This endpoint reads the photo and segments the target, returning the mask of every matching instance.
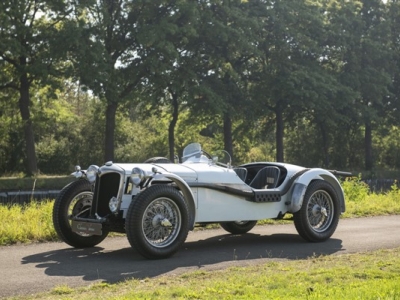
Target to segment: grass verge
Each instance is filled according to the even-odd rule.
[[[43,202],[33,202],[24,206],[16,205],[8,206],[4,205],[0,205],[0,214],[2,217],[2,224],[0,227],[0,245],[7,245],[19,243],[24,243],[46,241],[53,241],[58,239],[52,223],[52,215],[53,201],[45,201]]]
[[[232,267],[227,269],[215,271],[208,271],[200,270],[177,276],[166,276],[150,279],[138,280],[134,279],[116,284],[100,283],[82,288],[74,289],[65,285],[56,287],[51,292],[25,297],[18,297],[14,299],[151,299],[400,299],[400,285],[398,278],[400,271],[400,248],[399,249],[381,250],[369,253],[314,257],[308,259],[291,261],[287,260],[273,261],[262,264],[244,267]]]

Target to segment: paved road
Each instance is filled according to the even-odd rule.
[[[228,235],[222,230],[212,230],[191,232],[185,244],[179,252],[169,259],[153,261],[144,259],[130,247],[126,237],[108,238],[95,248],[87,249],[73,249],[62,243],[49,243],[18,246],[0,247],[0,298],[4,297],[35,293],[49,290],[56,286],[66,284],[72,287],[87,285],[97,282],[107,282],[111,283],[130,278],[143,278],[182,273],[200,268],[208,270],[225,268],[234,265],[240,266],[260,263],[275,259],[300,259],[315,255],[334,255],[400,247],[400,216],[386,216],[380,217],[353,219],[341,219],[337,230],[331,239],[323,243],[314,244],[303,241],[296,232],[293,225],[256,226],[251,232],[245,235]]]

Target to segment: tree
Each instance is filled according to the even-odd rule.
[[[128,75],[123,76],[131,66],[135,65],[136,60],[129,62],[130,57],[128,53],[134,53],[137,47],[136,38],[131,32],[131,28],[137,27],[137,16],[127,1],[111,0],[99,0],[91,3],[85,10],[85,17],[79,24],[80,30],[80,34],[73,53],[75,67],[78,78],[83,85],[92,90],[95,95],[106,102],[106,120],[104,132],[105,139],[104,150],[105,161],[114,160],[114,145],[115,117],[119,103],[131,93],[133,89],[138,83],[140,79],[135,75],[128,79]]]
[[[252,33],[256,25],[256,20],[249,17],[249,3],[242,1],[200,1],[201,22],[198,30],[199,34],[196,53],[197,66],[196,70],[198,85],[196,92],[197,96],[191,105],[197,110],[205,112],[221,119],[223,129],[224,149],[233,157],[233,119],[243,117],[245,109],[249,103],[246,101],[247,89],[247,63],[254,55],[256,48]]]
[[[42,1],[30,0],[17,1],[13,0],[0,1],[0,74],[0,89],[12,89],[18,92],[19,96],[18,103],[23,125],[26,153],[26,174],[32,175],[38,172],[37,160],[35,146],[34,127],[31,114],[31,88],[33,84],[40,85],[48,84],[52,76],[56,76],[60,70],[58,63],[66,52],[61,50],[67,48],[66,44],[69,28],[66,24],[72,11],[71,2],[63,0],[46,0]]]
[[[284,161],[284,142],[285,122],[293,120],[297,117],[304,115],[304,111],[310,111],[314,107],[323,106],[319,94],[328,85],[332,82],[330,75],[321,68],[320,61],[323,51],[324,32],[323,27],[323,19],[320,7],[308,1],[291,0],[287,1],[266,1],[260,0],[258,5],[253,8],[253,15],[257,16],[261,25],[256,42],[260,50],[260,54],[255,59],[251,74],[252,97],[258,112],[265,114],[269,111],[273,112],[275,116],[276,140],[276,161]]]
[[[117,110],[123,104],[130,101],[134,101],[136,93],[146,85],[151,84],[150,80],[155,74],[162,73],[165,69],[158,70],[161,64],[171,64],[171,53],[176,52],[173,42],[169,42],[168,37],[173,36],[174,26],[170,20],[181,14],[175,10],[177,1],[167,1],[161,0],[149,2],[144,0],[140,1],[122,0],[99,0],[87,9],[87,22],[82,25],[82,32],[81,41],[77,47],[75,65],[78,70],[81,82],[94,92],[99,98],[104,100],[106,104],[105,149],[105,160],[114,160],[115,118]]]
[[[352,105],[353,119],[358,120],[360,125],[364,127],[364,152],[365,168],[370,171],[373,167],[372,134],[375,124],[386,114],[384,110],[389,93],[388,89],[391,83],[389,70],[391,55],[388,44],[389,40],[389,24],[384,13],[384,5],[380,0],[344,1],[333,1],[329,5],[329,10],[331,14],[329,21],[336,29],[336,49],[341,56],[340,60],[339,79],[343,84],[349,87],[357,94]]]
[[[390,122],[398,126],[400,125],[400,108],[399,110],[400,104],[400,0],[389,0],[386,6],[386,14],[388,17],[390,24],[390,48],[392,55],[392,60],[391,79],[392,83],[390,87],[390,94],[387,100],[387,109],[389,113],[389,118]]]
[[[175,129],[179,118],[180,110],[190,102],[191,89],[196,85],[196,76],[195,71],[196,59],[195,55],[196,51],[195,46],[198,33],[196,29],[198,24],[198,8],[196,3],[188,1],[169,1],[167,6],[169,7],[169,13],[162,17],[152,20],[152,26],[147,34],[153,40],[157,40],[157,43],[147,43],[143,39],[144,49],[151,53],[151,60],[149,59],[148,63],[153,71],[146,75],[147,81],[145,89],[150,96],[147,103],[152,104],[151,109],[159,114],[169,111],[170,119],[168,130],[169,158],[173,161],[175,154]],[[146,97],[141,100],[145,101]]]
[[[19,124],[20,122],[18,106],[18,98],[17,91],[10,89],[8,90],[0,90],[0,166],[0,173],[4,173],[20,171],[23,173],[24,169],[19,169],[19,163],[23,151],[20,136],[21,136],[21,132]]]

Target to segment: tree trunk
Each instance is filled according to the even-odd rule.
[[[232,158],[233,156],[233,150],[232,131],[232,123],[231,118],[229,113],[225,113],[224,116],[223,128],[224,138],[224,149],[229,153]]]
[[[276,118],[276,158],[277,162],[284,162],[284,147],[283,142],[284,134],[283,113],[283,109],[278,104],[275,110]]]
[[[105,155],[104,153],[105,162],[114,160],[114,152],[115,144],[114,146],[115,134],[116,113],[117,109],[117,103],[113,102],[109,102],[106,109],[106,120],[105,141]]]
[[[372,170],[373,166],[372,147],[372,126],[370,121],[367,121],[365,124],[365,167],[368,171]]]
[[[29,91],[30,85],[26,72],[20,78],[20,90],[19,107],[23,123],[24,134],[26,146],[27,163],[26,168],[27,175],[31,176],[38,173],[34,136],[33,127],[32,121],[30,115],[30,110],[29,108],[30,104],[30,100]],[[21,64],[26,64],[26,61],[23,57],[21,60]]]
[[[171,161],[174,161],[174,151],[175,147],[174,138],[174,134],[175,126],[176,126],[179,114],[179,109],[178,98],[177,94],[173,93],[171,93],[172,97],[172,110],[173,108],[172,115],[172,119],[169,125],[168,132],[169,153],[169,157]]]

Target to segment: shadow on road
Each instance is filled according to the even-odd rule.
[[[225,267],[231,264],[245,264],[249,262],[256,262],[261,258],[274,260],[279,259],[302,259],[312,256],[329,255],[342,250],[342,240],[332,239],[322,243],[307,243],[296,234],[275,234],[267,236],[249,233],[244,235],[221,235],[193,242],[186,242],[180,251],[170,258],[161,260],[148,260],[143,258],[133,249],[129,247],[111,251],[101,247],[82,249],[68,248],[27,256],[22,259],[22,264],[36,264],[36,268],[43,268],[46,275],[51,276],[76,276],[81,277],[86,281],[100,280],[111,283],[130,278],[135,278],[139,279],[173,273],[178,274],[190,270],[201,268],[208,268],[221,264]]]

